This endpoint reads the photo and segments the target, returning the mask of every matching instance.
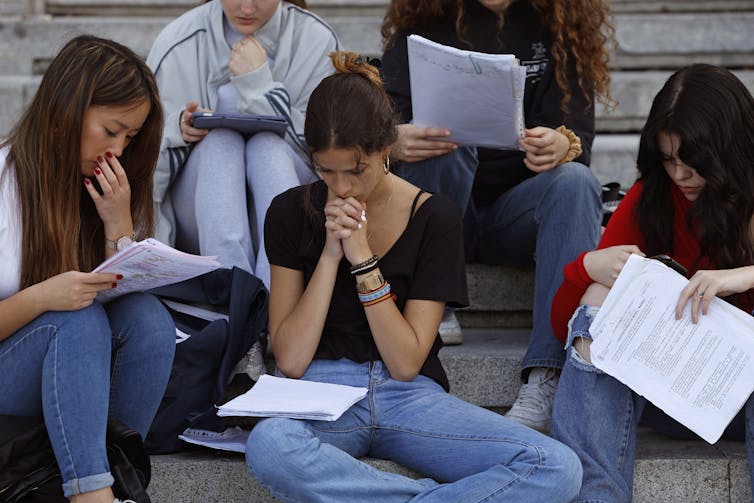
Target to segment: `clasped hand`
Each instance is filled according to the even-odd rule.
[[[234,44],[231,51],[228,65],[232,75],[236,76],[251,72],[262,66],[266,61],[266,52],[259,41],[254,36],[247,36],[240,41]]]
[[[551,128],[541,126],[530,129],[526,129],[524,138],[519,140],[519,144],[526,154],[524,158],[524,163],[529,170],[538,173],[552,169],[557,166],[566,155],[570,147],[570,141],[565,135]]]
[[[325,210],[325,218],[326,238],[325,253],[338,260],[345,256],[351,264],[360,263],[372,256],[368,241],[366,210],[366,204],[359,201],[352,197],[344,199],[336,197],[326,203]]]

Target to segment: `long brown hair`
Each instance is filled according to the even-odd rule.
[[[610,20],[610,9],[606,0],[525,0],[530,2],[540,14],[543,24],[549,27],[553,41],[551,50],[555,64],[555,80],[564,95],[560,107],[565,113],[573,91],[568,87],[567,66],[569,57],[574,57],[580,90],[591,106],[595,95],[598,101],[611,106],[615,104],[610,92],[610,78],[608,66],[609,50],[614,44],[614,28]],[[465,0],[392,0],[385,15],[381,31],[384,47],[389,47],[393,42],[393,37],[407,33],[418,28],[431,26],[442,20],[455,19],[456,34],[462,42],[468,29],[474,29],[465,24]],[[499,25],[501,29],[505,20],[501,17]]]
[[[163,118],[156,82],[149,68],[132,50],[115,42],[87,35],[71,39],[51,62],[32,101],[3,144],[10,145],[8,160],[14,169],[22,221],[22,258],[20,284],[24,288],[68,270],[91,271],[104,257],[104,226],[89,195],[84,188],[81,171],[81,151],[83,116],[90,106],[136,106],[146,100],[150,105],[150,111],[140,131],[131,141],[119,159],[127,173],[131,190],[131,212],[137,236],[142,238],[152,234],[153,226],[152,180],[159,152]]]

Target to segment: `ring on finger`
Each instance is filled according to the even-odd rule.
[[[705,290],[700,290],[698,291],[697,292],[697,293],[699,297],[703,297],[705,294]]]

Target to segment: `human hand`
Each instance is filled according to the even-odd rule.
[[[361,262],[372,256],[367,239],[366,205],[351,197],[344,199],[337,197],[327,203],[325,209],[326,219],[326,228],[331,231],[340,241],[343,252],[347,259],[353,264]]]
[[[188,143],[192,143],[199,142],[202,138],[208,134],[209,130],[207,129],[194,128],[192,113],[199,111],[209,111],[208,109],[200,108],[198,102],[190,101],[182,112],[180,118],[179,125],[183,140]]]
[[[747,291],[754,288],[754,266],[748,266],[739,268],[723,270],[700,270],[695,273],[681,292],[675,311],[675,318],[680,320],[687,302],[691,300],[691,309],[692,323],[697,323],[699,318],[699,312],[707,315],[710,303],[715,296],[726,296]]]
[[[75,271],[69,271],[54,276],[31,287],[35,292],[44,311],[72,311],[82,309],[92,304],[98,292],[116,287],[116,281],[122,279],[122,275],[110,273],[87,273]]]
[[[530,129],[526,129],[524,138],[519,138],[519,144],[526,154],[524,159],[524,163],[528,169],[537,173],[549,170],[557,166],[561,159],[565,157],[570,147],[570,141],[565,135],[551,128],[541,126]]]
[[[133,227],[130,203],[131,190],[127,176],[122,166],[116,157],[108,151],[104,157],[98,156],[98,167],[94,169],[94,175],[100,187],[101,193],[95,188],[90,178],[84,177],[84,185],[94,203],[99,216],[103,223],[106,237],[116,239],[121,236],[133,234]]]
[[[398,134],[398,138],[392,148],[390,155],[395,160],[407,162],[416,162],[442,155],[449,153],[457,148],[457,144],[450,142],[435,139],[449,136],[452,132],[443,128],[428,128],[418,127],[412,124],[402,124],[397,126]]]
[[[228,65],[232,75],[236,76],[251,72],[262,66],[267,61],[266,52],[259,41],[254,37],[249,35],[233,45],[231,51]]]
[[[583,259],[583,265],[590,277],[596,282],[611,288],[620,272],[631,254],[636,254],[643,257],[646,255],[635,245],[619,245],[588,252]]]

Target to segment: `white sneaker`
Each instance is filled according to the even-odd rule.
[[[460,345],[463,341],[463,332],[454,310],[447,310],[443,316],[439,329],[441,339],[444,345]]]
[[[506,416],[526,426],[545,433],[549,432],[551,423],[553,402],[559,379],[558,369],[538,367],[530,371],[528,382],[521,387],[516,400]]]

